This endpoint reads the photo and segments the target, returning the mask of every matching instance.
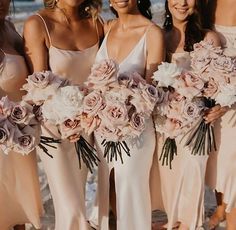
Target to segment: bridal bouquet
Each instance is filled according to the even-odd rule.
[[[5,154],[7,154],[12,151],[22,154],[22,155],[26,155],[33,151],[37,145],[42,146],[44,143],[45,139],[40,139],[40,130],[39,125],[34,113],[32,106],[26,103],[22,102],[18,103],[10,101],[7,96],[1,98],[0,103],[0,147]]]
[[[23,86],[23,89],[27,90],[28,94],[23,99],[40,106],[40,108],[43,120],[46,124],[50,124],[57,128],[61,136],[61,139],[66,139],[72,136],[76,136],[78,140],[75,144],[76,151],[78,155],[80,167],[81,167],[81,158],[92,173],[93,166],[97,164],[98,159],[95,153],[95,149],[81,136],[82,129],[81,125],[82,109],[82,104],[85,94],[83,90],[81,90],[79,86],[75,86],[69,85],[69,82],[61,79],[49,71],[44,72],[39,72],[29,76],[27,80],[29,82]]]
[[[154,116],[156,130],[167,137],[165,140],[159,160],[161,160],[163,165],[165,164],[172,168],[172,162],[176,154],[177,156],[177,148],[175,138],[181,135],[185,135],[196,123],[196,122],[203,113],[205,106],[203,98],[199,97],[204,84],[203,82],[199,81],[198,77],[191,72],[184,71],[184,69],[180,68],[176,64],[170,63],[163,63],[159,66],[159,70],[155,72],[153,76],[154,82],[158,87],[162,87],[165,94],[164,99],[161,104],[157,104]]]
[[[130,157],[130,151],[129,147],[126,143],[127,140],[139,137],[145,129],[145,124],[150,117],[155,105],[158,100],[158,92],[156,88],[151,85],[147,84],[145,80],[137,73],[126,73],[120,74],[118,66],[113,60],[107,59],[94,65],[87,82],[90,92],[85,97],[83,103],[83,128],[89,133],[96,131],[103,139],[102,144],[104,147],[104,156],[108,161],[117,160],[118,156],[120,157],[122,164],[123,162],[122,154],[123,150]]]

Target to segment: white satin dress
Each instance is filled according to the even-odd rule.
[[[215,129],[220,130],[216,134],[217,141],[219,146],[218,151],[210,156],[208,163],[206,178],[207,183],[211,188],[215,189],[219,192],[223,193],[223,200],[227,205],[226,212],[230,212],[232,208],[236,208],[236,163],[236,143],[235,139],[236,129],[236,105],[233,105],[220,120],[215,123]],[[219,34],[223,48],[228,50],[227,53],[233,56],[236,56],[236,26],[227,26],[215,25],[215,31]]]
[[[35,151],[26,156],[23,156],[19,153],[13,152],[13,151],[6,155],[0,149],[0,230],[9,230],[14,226],[19,224],[32,223],[35,228],[39,229],[41,225],[40,222],[40,218],[43,212],[43,209],[41,200],[39,182],[38,178],[36,156]],[[2,50],[0,51],[3,56],[3,59],[0,64],[0,97],[8,95],[10,100],[18,101],[21,99],[22,93],[16,90],[10,92],[9,85],[18,83],[18,79],[26,78],[28,74],[27,68],[23,57],[19,55],[15,55],[6,53]],[[11,86],[10,88],[15,88]]]
[[[90,229],[86,219],[85,200],[85,187],[88,170],[84,164],[82,164],[82,169],[79,169],[79,163],[76,151],[73,143],[71,143],[67,140],[63,140],[62,143],[57,146],[57,149],[49,149],[49,153],[54,156],[52,159],[45,154],[41,149],[37,149],[42,161],[47,177],[50,189],[52,195],[55,212],[55,217],[56,221],[55,226],[55,230],[85,230]],[[41,15],[37,14],[41,19],[44,24],[50,44],[49,53],[49,66],[51,71],[69,80],[75,84],[80,84],[84,82],[89,75],[97,53],[99,41],[93,46],[81,51],[73,51],[60,49],[54,46],[53,45],[47,25],[45,21]],[[45,124],[43,132],[44,136],[52,136],[56,138],[59,136],[57,129],[51,125]],[[87,137],[83,135],[91,144],[92,142],[92,137]]]
[[[108,163],[103,157],[104,147],[101,145],[102,139],[97,132],[95,135],[95,142],[101,161],[98,168],[98,195],[99,217],[99,230],[108,230],[109,228],[108,222],[109,218],[109,179],[111,170],[114,168],[116,198],[117,224],[117,230],[151,230],[151,204],[149,184],[149,176],[152,163],[155,146],[155,133],[152,119],[150,118],[147,123],[145,131],[141,134],[140,138],[126,142],[130,149],[131,158],[123,154],[124,165],[119,160]],[[119,65],[119,72],[121,73],[134,71],[144,76],[146,63],[146,35],[148,28],[137,44],[123,61]],[[107,50],[107,40],[110,30],[105,37],[96,57],[96,62],[109,58]]]

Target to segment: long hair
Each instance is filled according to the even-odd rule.
[[[206,5],[205,0],[196,0],[196,2],[193,14],[188,17],[188,19],[185,31],[185,39],[184,50],[189,52],[193,50],[193,45],[198,42],[199,42],[204,39],[206,33],[204,29],[203,28],[203,10],[205,9]],[[165,9],[166,9],[164,26],[163,26],[166,31],[170,31],[173,27],[173,19],[168,7],[168,1],[166,0],[165,5]]]
[[[149,0],[137,0],[137,4],[139,12],[145,17],[151,20],[152,19],[151,6],[151,1]],[[118,15],[114,8],[111,5],[110,8],[113,13],[113,15],[114,13],[117,18],[118,16]]]
[[[78,14],[82,19],[87,18],[93,18],[97,17],[100,10],[102,6],[102,1],[100,0],[86,0],[80,4],[78,11]],[[44,4],[45,8],[49,9],[53,9],[57,7],[57,0],[44,0]]]

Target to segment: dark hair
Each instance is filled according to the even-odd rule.
[[[137,5],[139,10],[142,15],[148,19],[150,19],[151,21],[152,17],[152,13],[150,7],[151,9],[151,1],[149,0],[137,0]],[[115,14],[116,17],[118,17],[118,15],[115,9],[111,6],[110,7],[111,11]]]
[[[186,26],[185,35],[185,39],[184,50],[189,52],[193,50],[193,45],[198,42],[199,42],[204,39],[206,32],[203,28],[203,11],[206,7],[205,2],[207,0],[196,0],[195,8],[193,14],[188,17],[188,21]],[[166,31],[170,31],[173,27],[173,19],[168,7],[168,1],[166,0],[165,5],[165,9],[166,9],[164,26],[163,26]]]
[[[205,17],[204,17],[203,21],[204,25],[203,24],[204,28],[210,29],[213,29],[213,27],[215,19],[215,14],[217,3],[217,1],[215,0],[206,0],[206,8],[204,14],[205,15],[207,16]]]

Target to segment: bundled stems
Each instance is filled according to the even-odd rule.
[[[107,160],[107,162],[112,162],[112,161],[114,158],[116,162],[118,160],[118,156],[120,159],[122,164],[124,163],[123,161],[122,152],[123,150],[126,154],[126,155],[130,157],[130,150],[125,141],[119,141],[115,142],[111,141],[106,141],[106,139],[104,139],[101,144],[104,148],[104,158],[108,159]]]
[[[83,160],[83,161],[87,167],[90,171],[92,173],[95,165],[98,166],[98,162],[100,161],[96,154],[96,149],[91,145],[81,136],[80,135],[80,139],[75,143],[75,148],[78,156],[79,162],[79,166],[81,170],[81,160]]]
[[[172,169],[172,162],[174,159],[175,154],[177,157],[177,147],[175,139],[168,137],[165,141],[163,147],[162,146],[162,151],[160,157],[159,156],[159,161],[162,161],[162,165],[166,165],[167,167],[169,164],[170,169]]]
[[[40,142],[38,146],[40,147],[38,148],[41,148],[44,152],[45,153],[50,157],[52,158],[54,157],[50,154],[49,153],[47,147],[53,148],[56,149],[57,147],[51,144],[60,144],[61,142],[61,140],[52,138],[53,137],[40,136]]]

